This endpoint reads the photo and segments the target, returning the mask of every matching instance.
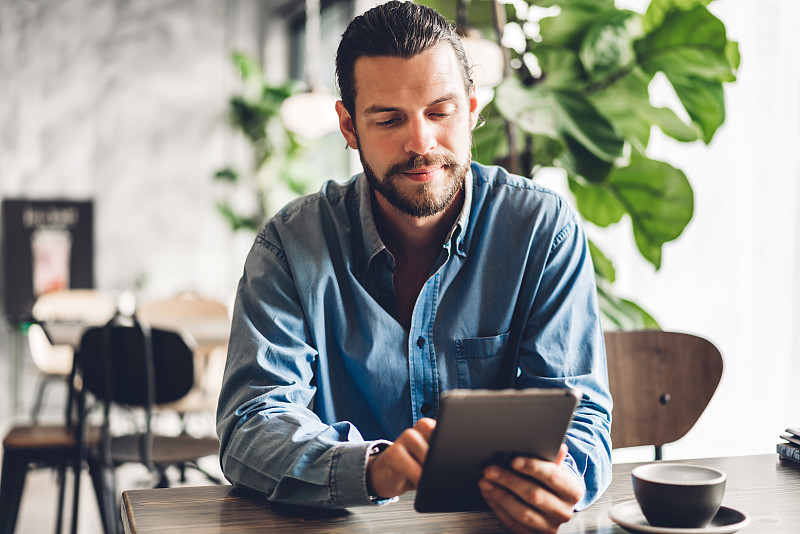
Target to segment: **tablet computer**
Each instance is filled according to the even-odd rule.
[[[415,500],[415,509],[419,512],[445,512],[484,509],[488,507],[480,492],[478,484],[485,466],[492,463],[507,466],[515,456],[536,457],[555,462],[578,401],[580,393],[571,389],[514,389],[510,390],[451,390],[442,395],[437,423],[431,438]]]

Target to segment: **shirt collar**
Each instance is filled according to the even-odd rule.
[[[361,173],[356,178],[355,185],[358,202],[358,215],[360,223],[360,231],[354,235],[360,234],[361,243],[353,242],[354,250],[360,250],[359,258],[355,261],[356,275],[362,275],[367,269],[373,258],[386,248],[380,237],[376,226],[372,209],[371,188],[365,175]],[[473,193],[473,172],[471,167],[466,174],[464,182],[464,202],[461,213],[448,234],[446,242],[451,242],[454,236],[456,237],[455,248],[456,253],[462,256],[466,256],[464,243],[468,221],[470,216]]]
[[[379,253],[386,248],[381,239],[377,230],[372,210],[371,188],[363,172],[356,178],[356,186],[361,235],[362,243],[353,243],[354,249],[360,246],[362,265],[356,264],[356,274],[361,275],[366,271],[373,258]]]

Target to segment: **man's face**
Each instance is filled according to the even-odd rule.
[[[449,206],[461,188],[470,162],[471,132],[477,118],[477,104],[474,91],[466,95],[462,73],[450,43],[441,43],[410,59],[391,57],[361,57],[355,63],[356,96],[354,117],[350,117],[341,102],[337,103],[341,129],[350,147],[358,149],[365,173],[376,194],[398,210],[413,217],[426,217],[437,214]]]

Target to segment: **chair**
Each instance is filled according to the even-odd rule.
[[[683,333],[650,330],[646,331],[608,332],[604,333],[607,357],[609,385],[614,403],[612,418],[611,436],[613,447],[618,448],[651,445],[655,446],[655,460],[662,460],[663,446],[682,438],[694,425],[710,401],[722,377],[723,361],[720,352],[712,343],[700,337]]]
[[[201,458],[219,453],[219,443],[216,437],[196,437],[183,432],[178,435],[164,435],[154,432],[152,422],[154,407],[183,398],[192,388],[195,380],[193,346],[184,336],[177,332],[153,328],[135,318],[116,317],[103,327],[90,327],[84,333],[75,358],[83,386],[81,395],[90,394],[102,407],[103,414],[99,446],[88,449],[89,459],[97,461],[99,491],[102,495],[103,518],[117,518],[112,524],[105,524],[106,532],[113,532],[119,529],[119,506],[113,473],[114,468],[122,464],[132,462],[143,464],[159,478],[155,487],[166,487],[170,484],[165,472],[169,466],[190,466],[205,474],[212,482],[222,483],[200,468],[196,462]],[[143,429],[121,435],[111,433],[111,409],[112,405],[143,409]],[[86,412],[82,412],[79,421],[82,426],[86,424]]]
[[[33,361],[39,373],[38,383],[31,412],[32,423],[36,424],[43,405],[46,390],[49,385],[54,382],[66,381],[72,369],[73,355],[73,348],[68,345],[53,345],[49,340],[45,331],[40,324],[34,323],[29,326],[27,333],[30,353]]]
[[[55,291],[43,294],[35,302],[31,312],[35,322],[28,329],[29,350],[34,363],[40,374],[32,408],[31,417],[34,424],[37,422],[43,403],[47,386],[57,381],[66,380],[72,370],[73,351],[78,342],[82,328],[89,325],[103,325],[114,315],[116,306],[112,296],[100,291],[89,289],[72,289]],[[55,324],[68,325],[68,329],[74,333],[74,338],[64,343],[52,343],[45,328]]]
[[[188,334],[195,340],[195,369],[196,379],[193,389],[183,399],[159,408],[172,410],[180,414],[183,422],[187,413],[216,413],[221,375],[216,364],[221,349],[225,349],[230,328],[230,321],[227,306],[220,302],[205,298],[193,292],[183,292],[173,297],[146,302],[137,309],[137,316],[152,327],[181,332]]]
[[[62,529],[65,488],[65,472],[67,467],[72,467],[77,478],[73,495],[72,522],[71,532],[75,534],[77,530],[79,491],[80,486],[79,481],[81,472],[80,453],[75,427],[66,425],[37,425],[19,425],[12,427],[3,440],[3,462],[0,477],[0,534],[13,534],[16,524],[27,473],[33,467],[48,467],[58,469],[60,478],[55,532],[60,533]],[[88,446],[95,446],[99,441],[99,430],[94,426],[81,441]],[[93,476],[98,473],[90,463],[90,472]]]

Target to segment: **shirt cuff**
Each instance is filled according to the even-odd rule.
[[[581,484],[583,488],[584,499],[587,490],[584,477],[584,473],[579,472],[578,468],[575,461],[570,454],[567,455],[563,463],[567,466],[568,470],[572,473]],[[575,509],[577,511],[584,509],[586,506],[583,502],[583,497],[580,502],[576,504]]]
[[[374,502],[370,500],[366,479],[367,463],[370,449],[376,444],[385,443],[389,445],[393,442],[382,440],[354,443],[350,442],[341,443],[335,447],[331,468],[331,500],[334,505],[344,508],[358,506],[365,506],[385,503],[384,501]]]

